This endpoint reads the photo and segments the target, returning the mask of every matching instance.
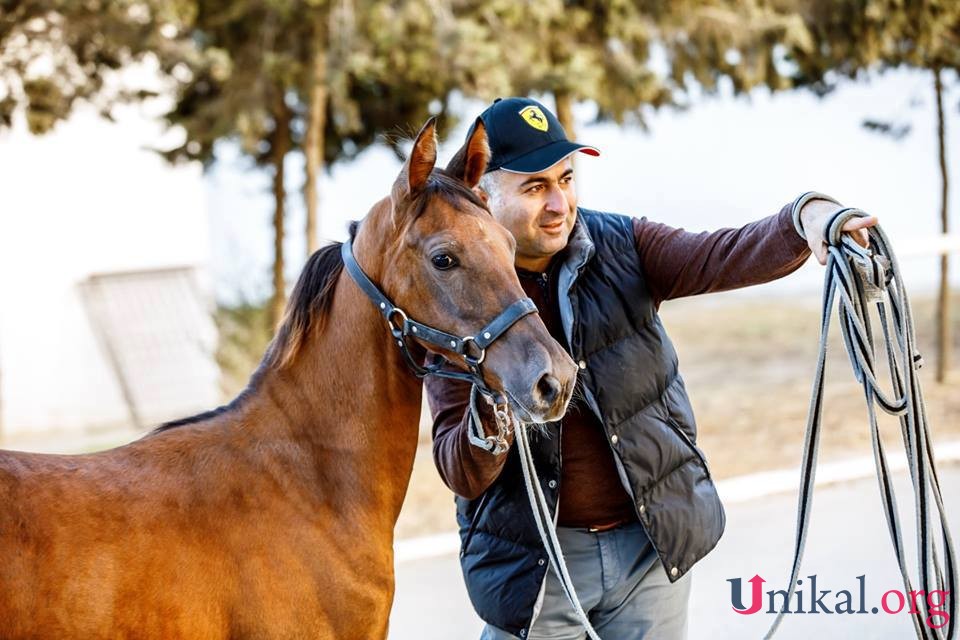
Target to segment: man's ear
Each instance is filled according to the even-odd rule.
[[[431,117],[425,123],[415,139],[411,152],[395,182],[392,191],[395,204],[417,193],[423,189],[436,163],[437,152],[436,117]]]
[[[472,187],[472,191],[479,197],[484,204],[489,204],[489,196],[487,192],[483,188],[478,185]]]
[[[469,187],[474,189],[484,174],[490,160],[491,153],[485,128],[482,119],[478,117],[471,129],[466,142],[457,152],[448,164],[445,170],[450,175],[464,182]]]

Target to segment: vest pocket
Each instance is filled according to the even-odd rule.
[[[695,418],[682,376],[678,373],[668,386],[661,398],[664,410],[677,428],[681,430],[692,444],[696,445],[697,431]]]
[[[488,500],[490,492],[489,488],[482,496],[478,505],[471,519],[469,527],[461,548],[460,556],[463,557],[465,555],[469,545],[476,530],[477,525]]]
[[[687,445],[697,456],[709,478],[710,474],[705,457],[701,450],[696,446],[687,433],[669,413],[666,416],[666,422],[671,428]]]

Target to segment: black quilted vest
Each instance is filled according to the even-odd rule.
[[[556,279],[561,318],[570,353],[581,365],[580,375],[590,409],[599,417],[615,455],[622,481],[634,500],[638,516],[670,580],[675,582],[716,545],[724,529],[725,516],[703,454],[696,445],[696,427],[692,410],[678,367],[677,355],[655,309],[641,269],[630,217],[580,209],[568,246],[568,255]],[[457,499],[457,516],[461,538],[461,562],[470,599],[483,621],[525,638],[545,575],[549,567],[528,501],[517,451],[512,447],[500,476],[484,494],[475,500]],[[559,422],[532,436],[534,458],[544,492],[555,513],[560,478]]]

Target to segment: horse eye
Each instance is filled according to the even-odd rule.
[[[440,253],[431,257],[431,261],[434,266],[435,267],[440,270],[448,270],[457,265],[457,260],[448,254]]]

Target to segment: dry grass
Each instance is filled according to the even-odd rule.
[[[819,301],[813,297],[797,301],[711,296],[667,303],[662,310],[663,319],[680,355],[681,368],[699,421],[699,443],[706,453],[715,477],[724,478],[751,472],[796,466],[800,460],[807,411],[818,347]],[[838,333],[832,333],[828,360],[821,461],[871,454],[870,443],[862,392],[853,377]],[[399,538],[453,529],[454,525],[452,494],[443,486],[432,463],[428,442],[419,451],[407,500],[397,528]],[[933,305],[930,299],[915,298],[914,305],[919,343],[927,364],[921,371],[929,419],[935,442],[960,438],[960,371],[943,385],[933,383]],[[900,437],[896,421],[888,418],[881,423],[886,443],[893,443]],[[960,370],[960,318],[954,321],[953,369]],[[953,307],[960,308],[960,296]]]

